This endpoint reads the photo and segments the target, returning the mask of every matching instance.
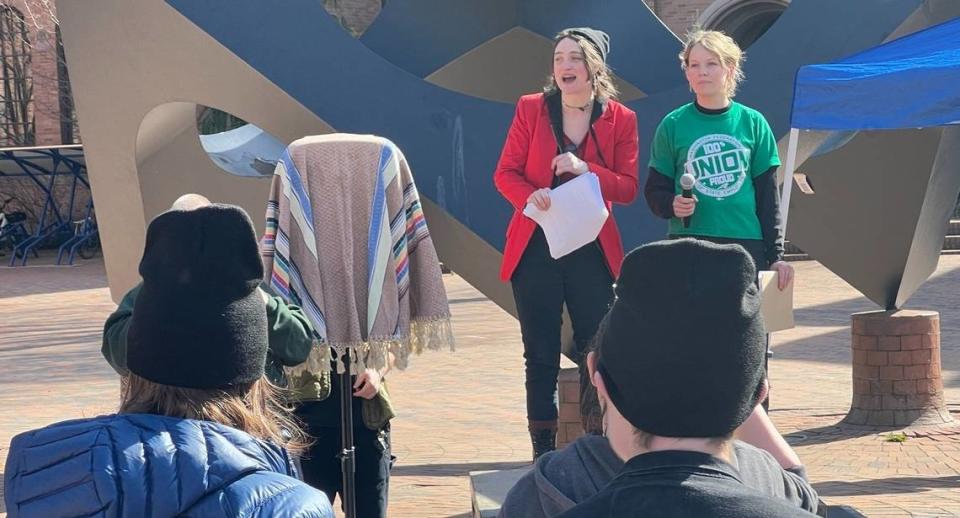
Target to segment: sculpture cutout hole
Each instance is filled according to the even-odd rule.
[[[260,177],[272,175],[278,160],[286,146],[272,135],[234,115],[213,108],[197,105],[197,127],[201,145],[212,161],[220,168],[234,175],[248,177]]]

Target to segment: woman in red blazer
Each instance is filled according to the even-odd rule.
[[[512,283],[524,347],[528,423],[535,457],[554,449],[557,424],[556,388],[561,348],[561,313],[565,302],[571,318],[576,346],[572,359],[579,363],[613,296],[611,286],[619,271],[624,251],[612,212],[595,241],[557,260],[550,256],[544,234],[535,222],[521,213],[528,202],[543,210],[550,210],[550,189],[587,171],[597,175],[608,210],[613,203],[632,203],[638,192],[638,145],[636,113],[614,100],[617,93],[605,61],[609,48],[608,34],[588,27],[562,30],[554,39],[553,72],[543,93],[523,96],[520,100],[494,175],[496,187],[515,209],[507,234],[500,278]]]

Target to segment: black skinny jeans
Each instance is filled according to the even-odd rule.
[[[560,363],[562,310],[566,302],[574,333],[575,348],[572,360],[580,364],[599,324],[613,300],[613,279],[597,241],[590,243],[559,259],[551,258],[543,231],[537,227],[511,279],[524,347],[527,419],[538,421],[556,420],[558,415],[556,399],[557,383]]]

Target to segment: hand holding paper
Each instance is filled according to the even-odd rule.
[[[761,299],[761,313],[763,317],[765,330],[770,333],[795,327],[793,312],[793,282],[788,283],[782,291],[778,286],[778,271],[763,270],[758,272],[759,284]]]
[[[539,224],[545,234],[552,258],[557,259],[595,240],[609,215],[601,193],[598,177],[593,173],[588,172],[550,191],[550,204],[548,210],[541,210],[531,203],[527,204],[523,213]]]

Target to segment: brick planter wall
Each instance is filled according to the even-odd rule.
[[[901,310],[865,312],[852,315],[853,385],[853,399],[850,410],[844,421],[848,424],[874,426],[936,425],[953,422],[945,406],[941,373],[939,313],[933,311]]]
[[[558,390],[559,412],[557,439],[557,449],[562,448],[584,434],[580,414],[580,382],[577,368],[561,369],[558,379]]]

